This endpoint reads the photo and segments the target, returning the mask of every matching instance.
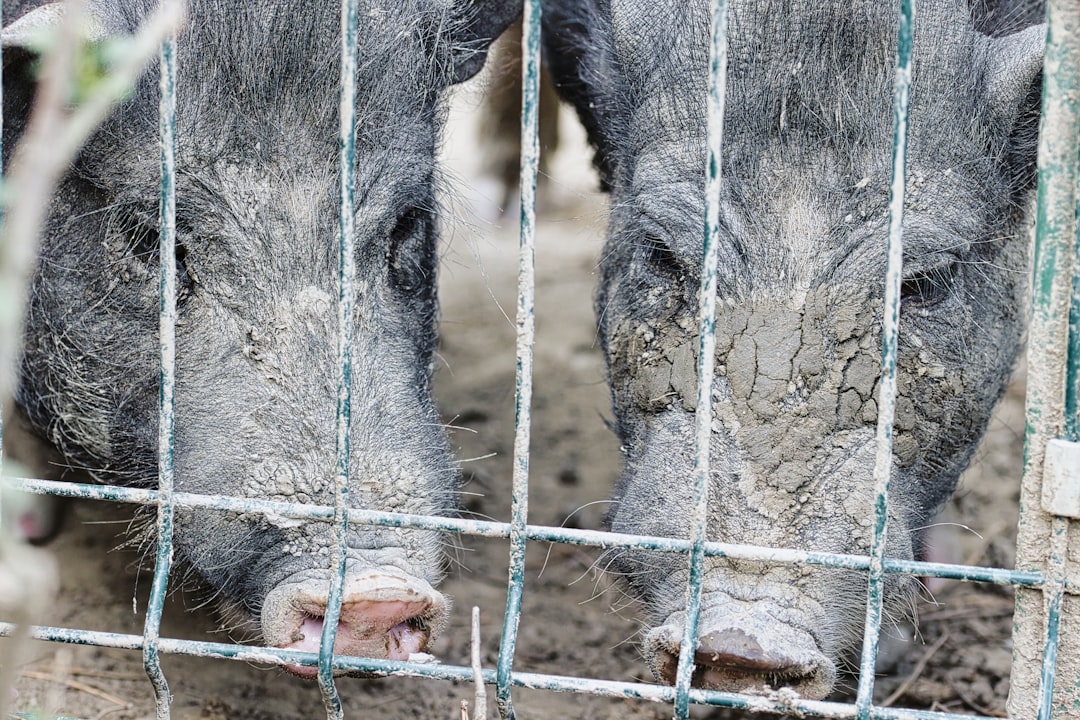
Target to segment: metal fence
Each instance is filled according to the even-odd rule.
[[[713,0],[705,258],[701,294],[697,444],[693,533],[687,540],[538,526],[528,524],[529,449],[533,344],[533,287],[538,113],[540,1],[524,1],[521,220],[513,493],[510,523],[431,517],[348,508],[350,373],[353,261],[354,85],[347,82],[341,86],[339,376],[337,495],[333,508],[173,492],[172,390],[174,381],[175,269],[174,121],[176,67],[172,40],[161,48],[161,377],[159,489],[151,490],[9,478],[11,486],[33,493],[150,505],[157,509],[157,560],[142,636],[55,627],[31,627],[30,636],[48,641],[140,650],[156,697],[158,719],[170,717],[168,686],[159,662],[160,655],[173,653],[271,663],[316,666],[328,718],[343,718],[334,670],[494,684],[501,716],[513,717],[513,687],[647,700],[673,704],[675,718],[687,718],[691,703],[809,717],[897,719],[971,717],[945,713],[873,706],[872,697],[885,575],[899,573],[1010,585],[1016,587],[1016,637],[1042,638],[1041,663],[1015,655],[1010,715],[1018,720],[1080,717],[1079,577],[1067,576],[1071,519],[1080,518],[1080,420],[1080,245],[1077,241],[1077,174],[1080,128],[1080,6],[1073,0],[1050,1],[1045,65],[1044,114],[1039,159],[1038,215],[1029,352],[1029,387],[1020,545],[1016,570],[896,560],[885,557],[885,530],[895,385],[904,199],[908,91],[911,78],[912,0],[901,0],[894,105],[895,131],[875,483],[874,537],[869,557],[714,543],[706,539],[707,488],[720,169],[726,66],[726,1]],[[706,556],[859,570],[868,574],[865,636],[856,701],[850,704],[778,696],[766,698],[690,688],[703,563]],[[425,664],[332,655],[344,575],[346,528],[351,524],[420,528],[509,540],[510,574],[499,658],[494,668]],[[686,554],[690,566],[686,623],[675,687],[523,672],[513,668],[523,591],[525,549],[529,542],[557,542],[601,548],[628,548]],[[319,653],[162,638],[159,631],[172,554],[172,518],[175,507],[210,508],[332,523],[335,532],[334,575]],[[355,77],[358,0],[342,0],[342,78]],[[1038,683],[1017,683],[1019,675],[1035,673]],[[0,634],[16,634],[16,624],[2,623]],[[1038,687],[1037,694],[1024,694],[1023,687]]]

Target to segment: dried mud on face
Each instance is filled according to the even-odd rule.
[[[601,529],[608,496],[619,471],[620,449],[605,423],[610,405],[595,337],[592,295],[605,221],[605,202],[597,193],[578,130],[558,157],[542,204],[537,253],[537,324],[529,510],[530,523]],[[480,203],[482,188],[473,175],[479,150],[468,113],[477,100],[467,89],[453,111],[446,147],[449,186],[459,199],[446,205],[460,220],[445,232],[447,246],[441,269],[442,337],[436,394],[467,480],[461,501],[469,517],[509,519],[514,409],[514,314],[517,253],[517,222],[486,223],[471,210]],[[598,551],[564,546],[530,545],[524,599],[515,670],[614,680],[653,682],[636,648],[636,608],[608,579],[596,577]],[[1008,588],[947,582],[921,605],[917,640],[894,649],[899,659],[876,683],[876,700],[903,706],[1003,716],[1009,676],[1012,597]],[[80,502],[71,508],[63,534],[50,546],[61,566],[62,590],[41,621],[66,627],[140,634],[151,578],[135,549],[121,548],[131,513],[126,507]],[[1013,383],[973,464],[943,517],[938,548],[942,559],[1011,568],[1017,511],[1023,395],[1022,381]],[[19,669],[17,711],[125,720],[154,717],[153,698],[138,652],[35,642]],[[162,658],[177,720],[307,720],[326,716],[316,686],[273,668],[223,660],[168,656]],[[473,605],[481,608],[484,665],[494,668],[506,596],[507,542],[462,537],[449,578],[441,588],[454,598],[451,625],[430,651],[444,663],[468,664],[469,616]],[[461,718],[460,701],[473,699],[469,685],[401,678],[373,680],[339,679],[346,717]],[[669,706],[516,689],[514,706],[521,718],[668,718]],[[204,594],[177,591],[166,605],[162,636],[225,642]],[[748,717],[720,709],[694,708],[697,718]]]

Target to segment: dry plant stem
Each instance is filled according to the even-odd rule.
[[[60,710],[65,704],[65,698],[68,686],[64,681],[69,678],[69,669],[72,664],[72,649],[68,647],[60,647],[54,654],[54,660],[56,668],[54,675],[54,682],[48,683],[45,688],[42,713],[46,717],[50,718],[60,715]]]
[[[950,634],[946,631],[920,658],[916,665],[908,676],[881,704],[882,707],[890,707],[900,698],[904,695],[911,686],[921,675],[929,661],[945,643]]]
[[[73,60],[79,22],[85,12],[84,2],[71,2],[52,48],[44,58],[42,80],[38,88],[30,122],[5,181],[6,195],[3,226],[0,230],[0,287],[4,293],[0,332],[0,401],[9,404],[15,385],[17,349],[20,345],[21,331],[28,280],[36,259],[39,241],[38,233],[51,193],[62,167],[56,156],[55,138],[59,137],[65,99],[70,95]]]
[[[113,704],[123,707],[130,707],[130,702],[91,685],[53,674],[33,671],[24,671],[19,674],[23,677],[59,684],[88,694]]]
[[[95,716],[93,720],[104,720],[109,716],[118,713],[122,712],[127,708],[123,707],[115,707],[103,711]]]
[[[127,54],[81,106],[71,111],[66,106],[71,93],[74,53],[79,44],[79,29],[85,26],[85,0],[68,1],[54,44],[43,60],[44,71],[26,132],[17,150],[5,183],[4,225],[0,230],[0,402],[10,404],[14,389],[27,290],[37,257],[39,233],[54,187],[84,141],[125,94],[154,55],[164,38],[179,28],[184,16],[184,4],[178,0],[167,0],[142,26]],[[27,552],[6,530],[0,533],[0,564],[5,572],[19,578],[20,598],[14,598],[7,616],[23,628],[0,648],[0,714],[8,702],[20,648],[25,641],[30,608],[40,607],[56,582],[42,568],[42,562],[20,562],[19,557]]]
[[[952,678],[948,676],[947,681],[949,686],[967,707],[984,716],[993,717],[1007,718],[1008,715],[987,707],[978,702],[968,693],[963,689],[962,685]]]
[[[74,50],[77,46],[85,12],[84,0],[69,2],[55,43],[44,59],[44,73],[27,130],[17,150],[6,182],[5,219],[0,236],[0,287],[4,295],[0,324],[0,399],[9,400],[14,388],[15,368],[27,287],[37,256],[38,236],[54,186],[83,143],[134,83],[165,38],[181,26],[185,14],[182,0],[167,0],[144,23],[125,56],[82,105],[70,112],[65,105],[70,93]]]
[[[975,596],[965,598],[966,606],[937,611],[919,615],[922,623],[947,621],[959,618],[994,618],[1012,615],[1013,607],[1011,598],[991,596]]]
[[[4,642],[0,643],[0,717],[7,717],[7,707],[12,695],[12,687],[14,683],[15,673],[14,669],[22,647],[26,644],[29,638],[29,622],[26,609],[30,602],[22,602],[21,606],[12,608],[13,612],[7,616],[17,624],[17,631]]]
[[[482,677],[481,656],[481,647],[479,607],[474,606],[472,612],[471,655],[471,665],[473,670],[475,689],[474,716],[473,720],[486,720],[487,701],[486,690]]]
[[[58,589],[58,572],[51,554],[16,541],[6,530],[0,537],[0,616],[17,625],[16,633],[0,643],[0,717],[6,717],[6,707],[11,698],[11,688],[16,676],[21,647],[29,640],[29,625],[32,619],[32,613],[54,597]]]
[[[104,679],[123,680],[142,682],[146,680],[145,675],[141,674],[110,671],[99,670],[83,668],[72,668],[65,670],[65,674],[75,677],[88,677]],[[27,676],[31,673],[54,676],[58,673],[55,664],[37,668],[29,668],[21,672],[21,675]]]

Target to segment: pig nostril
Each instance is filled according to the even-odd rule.
[[[817,658],[789,655],[786,650],[774,648],[767,650],[751,635],[735,628],[707,634],[699,639],[695,653],[692,684],[696,687],[735,692],[790,688],[807,697],[823,698],[831,687],[833,675],[824,657]],[[659,678],[670,684],[675,683],[678,660],[678,642],[662,642],[655,647],[654,668]]]

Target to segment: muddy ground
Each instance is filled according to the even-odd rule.
[[[559,157],[543,199],[537,256],[537,339],[531,470],[530,522],[600,529],[608,495],[619,470],[619,447],[606,425],[608,399],[594,333],[591,297],[606,212],[579,137]],[[456,199],[447,206],[457,219],[448,232],[442,272],[443,322],[438,394],[445,420],[456,427],[451,437],[463,460],[465,509],[476,517],[508,520],[513,435],[514,345],[513,315],[516,271],[516,222],[493,220],[483,196],[493,189],[476,179],[476,137],[468,119],[476,90],[462,93],[452,115],[446,153],[451,169],[447,184]],[[516,670],[651,683],[636,643],[635,606],[593,571],[598,552],[560,546],[530,546]],[[997,587],[948,583],[920,606],[920,638],[905,649],[894,671],[876,682],[879,703],[1003,716],[1010,662],[1011,592]],[[79,502],[69,514],[65,531],[51,547],[61,564],[63,589],[42,620],[67,627],[140,634],[150,577],[135,550],[121,547],[130,512],[121,507]],[[114,720],[152,718],[154,701],[138,653],[39,643],[31,647],[20,670],[18,710]],[[1008,567],[1012,564],[1017,508],[1023,385],[1012,385],[971,470],[943,519],[961,562]],[[307,720],[324,716],[316,686],[275,669],[222,660],[165,656],[163,662],[173,696],[173,717],[179,720]],[[451,576],[442,588],[455,598],[452,625],[431,651],[446,663],[467,664],[469,608],[481,607],[484,663],[494,668],[506,591],[507,543],[463,537]],[[346,718],[460,718],[460,702],[473,694],[467,685],[399,678],[379,680],[341,679]],[[666,718],[672,711],[664,705],[515,690],[517,714],[523,718]],[[163,636],[225,641],[197,593],[175,592],[165,610]],[[724,711],[697,708],[696,718],[728,718]]]

